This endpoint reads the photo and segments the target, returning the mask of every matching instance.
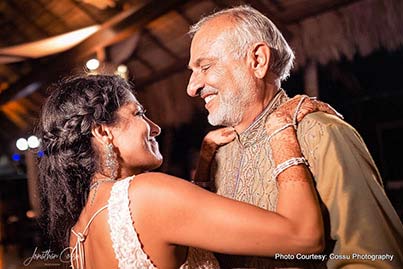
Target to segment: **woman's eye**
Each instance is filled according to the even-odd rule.
[[[141,117],[145,116],[146,110],[138,110],[135,114],[135,116],[141,116]]]

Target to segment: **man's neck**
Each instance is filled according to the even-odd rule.
[[[234,126],[235,129],[238,134],[241,133],[249,127],[254,121],[264,110],[268,106],[275,96],[280,88],[280,84],[276,82],[277,83],[267,83],[255,102],[251,103],[244,111],[244,115],[242,121],[238,125]]]

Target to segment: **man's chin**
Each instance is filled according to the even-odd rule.
[[[218,118],[211,115],[213,114],[209,114],[208,117],[208,121],[210,125],[214,126],[218,126],[222,125],[222,120],[220,119],[216,119]]]
[[[214,115],[213,117],[212,114],[209,114],[208,117],[208,121],[210,125],[215,126],[225,126],[227,127],[232,126],[236,126],[240,121],[241,120],[230,119],[226,119],[223,117],[221,117],[219,118]]]

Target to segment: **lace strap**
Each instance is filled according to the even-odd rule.
[[[86,240],[87,234],[88,229],[91,224],[97,215],[98,216],[104,209],[108,208],[108,205],[105,205],[94,213],[87,224],[83,232],[76,232],[72,229],[71,228],[71,232],[77,237],[75,246],[74,247],[71,252],[71,265],[73,269],[84,269],[85,263],[85,254],[83,246],[84,241]]]

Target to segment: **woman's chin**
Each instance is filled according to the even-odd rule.
[[[151,163],[149,167],[147,170],[147,171],[151,171],[157,169],[162,165],[163,161],[163,157],[160,155],[158,159],[157,157],[155,161],[152,165]]]

